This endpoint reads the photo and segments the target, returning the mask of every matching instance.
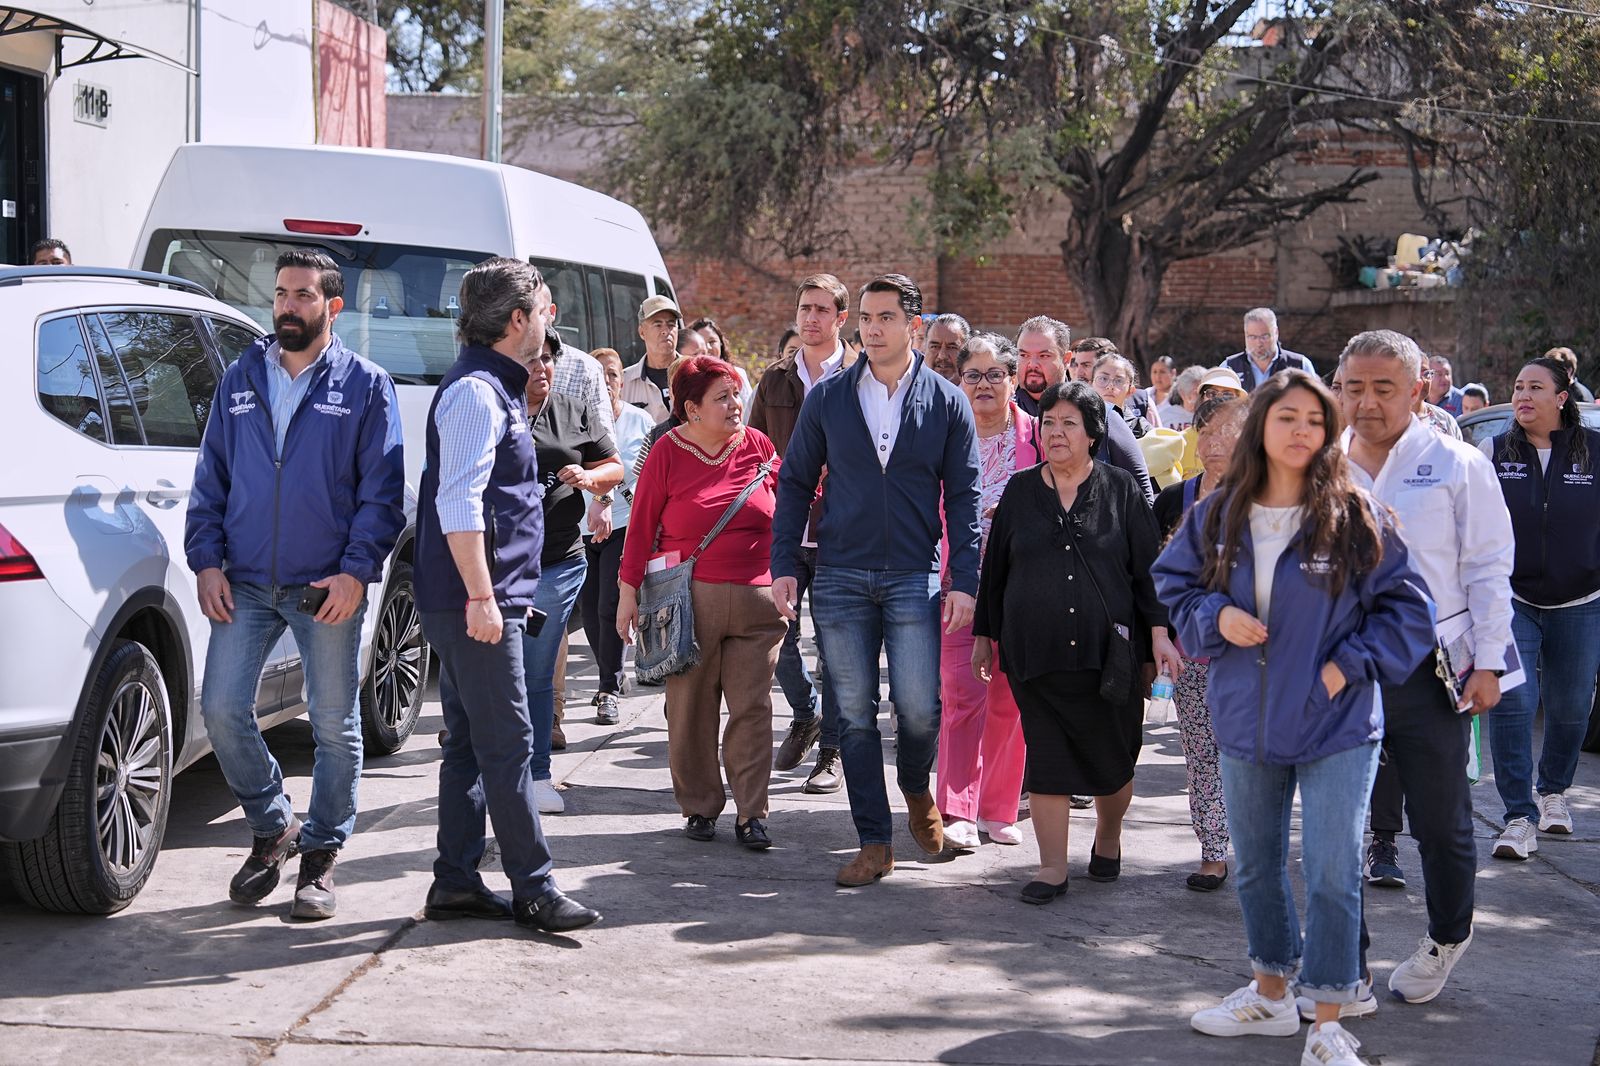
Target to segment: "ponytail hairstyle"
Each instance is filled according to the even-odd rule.
[[[1268,483],[1269,466],[1264,444],[1265,426],[1271,407],[1288,392],[1300,388],[1312,394],[1322,408],[1325,441],[1308,466],[1302,490],[1301,552],[1306,559],[1327,559],[1330,568],[1320,578],[1332,596],[1339,596],[1350,581],[1376,567],[1384,556],[1379,514],[1369,497],[1355,486],[1340,440],[1342,424],[1333,394],[1316,376],[1301,370],[1286,370],[1274,375],[1250,394],[1250,405],[1227,472],[1213,494],[1218,500],[1207,513],[1203,527],[1205,554],[1200,576],[1203,583],[1216,591],[1225,591],[1249,521],[1251,508]]]
[[[1566,395],[1560,411],[1560,428],[1571,431],[1568,443],[1567,459],[1575,469],[1587,472],[1591,468],[1588,444],[1571,372],[1563,361],[1548,357],[1539,357],[1527,361],[1519,375],[1531,367],[1541,368],[1552,377],[1556,391]],[[1503,437],[1498,459],[1515,462],[1518,446],[1529,442],[1522,425],[1513,419],[1511,427]]]

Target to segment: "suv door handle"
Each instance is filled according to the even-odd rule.
[[[173,506],[182,500],[186,493],[172,482],[163,478],[156,481],[158,488],[147,491],[145,495],[148,502],[156,506],[165,508]]]

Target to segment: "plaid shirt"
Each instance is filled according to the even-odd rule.
[[[561,343],[559,356],[555,362],[551,385],[552,391],[575,398],[591,407],[607,434],[614,434],[610,400],[601,365],[596,359],[579,349]]]

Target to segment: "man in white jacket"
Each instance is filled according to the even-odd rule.
[[[1512,641],[1510,576],[1513,568],[1512,526],[1490,462],[1473,447],[1439,434],[1412,413],[1421,390],[1423,357],[1414,340],[1394,331],[1376,329],[1353,337],[1340,355],[1341,402],[1348,425],[1342,440],[1358,480],[1398,514],[1403,538],[1435,601],[1440,632],[1465,631],[1455,653],[1459,692],[1448,689],[1436,671],[1436,656],[1428,656],[1405,683],[1382,689],[1385,718],[1384,762],[1397,776],[1422,861],[1430,928],[1418,951],[1390,975],[1389,990],[1409,1002],[1426,1002],[1436,997],[1471,939],[1476,866],[1467,767],[1471,717],[1488,711],[1500,700],[1500,679]],[[1377,1006],[1370,993],[1345,1008],[1349,1014],[1370,1014]],[[1363,922],[1363,974],[1368,940]]]

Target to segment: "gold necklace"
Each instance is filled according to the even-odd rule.
[[[676,426],[666,436],[680,447],[688,451],[707,466],[722,466],[732,454],[742,440],[744,432],[742,427],[733,434],[721,451],[714,456],[708,456],[705,451],[681,434]]]

